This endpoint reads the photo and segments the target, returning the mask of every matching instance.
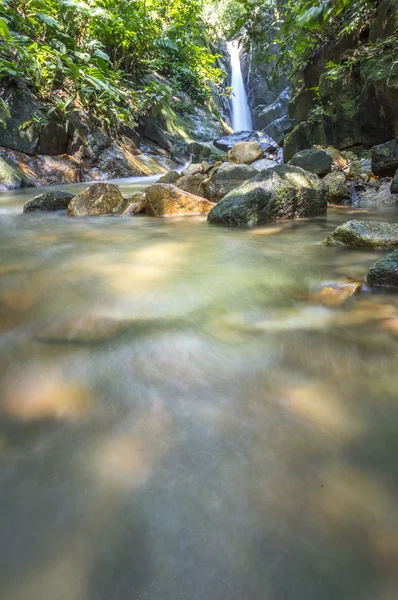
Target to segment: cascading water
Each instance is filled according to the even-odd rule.
[[[253,130],[253,125],[252,118],[248,104],[246,91],[244,85],[240,62],[238,42],[232,41],[227,44],[231,62],[232,76],[231,80],[232,96],[232,126],[235,131],[249,131]]]

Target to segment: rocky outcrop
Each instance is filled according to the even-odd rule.
[[[307,171],[315,174],[321,177],[331,172],[332,160],[331,156],[322,150],[313,149],[309,149],[298,152],[294,155],[288,164],[299,167]]]
[[[41,194],[26,202],[23,208],[23,213],[34,212],[55,211],[67,209],[69,204],[76,195],[69,192],[60,190],[55,190]]]
[[[398,250],[397,250],[380,259],[369,268],[367,279],[368,284],[372,287],[398,287]]]
[[[146,189],[146,210],[148,214],[155,217],[172,216],[207,215],[214,204],[205,199],[183,191],[170,184],[154,184]]]
[[[346,182],[345,175],[338,171],[333,171],[325,176],[323,180],[328,189],[328,201],[331,203],[339,203],[348,196],[348,188]]]
[[[260,159],[264,158],[264,152],[262,148],[258,142],[253,141],[251,142],[239,142],[229,150],[227,156],[229,161],[233,163],[240,164],[250,164]]]
[[[75,196],[68,205],[67,216],[83,217],[84,216],[92,216],[108,214],[114,214],[120,211],[124,204],[124,199],[118,186],[112,184],[102,183],[98,183],[92,185]]]
[[[210,212],[208,218],[210,223],[229,226],[260,225],[278,219],[289,219],[299,217],[309,217],[325,214],[327,209],[327,188],[318,177],[299,168],[287,165],[277,165],[279,166],[261,172],[238,188],[226,195]]]
[[[372,171],[375,175],[384,176],[393,176],[398,168],[398,137],[395,139],[373,147],[371,153],[371,165]]]
[[[393,249],[398,248],[398,224],[391,224],[386,222],[364,221],[360,221],[352,220],[336,228],[326,239],[324,243],[330,246],[337,246],[357,248],[386,249]]]

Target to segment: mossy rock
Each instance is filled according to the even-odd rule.
[[[69,192],[60,190],[56,190],[41,194],[26,202],[23,208],[24,213],[30,212],[51,211],[66,210],[69,204],[75,195]]]
[[[326,245],[356,248],[364,248],[377,249],[379,248],[392,249],[398,248],[398,224],[391,224],[386,222],[362,221],[352,220],[336,228],[328,237],[324,242]]]
[[[368,284],[372,287],[398,287],[398,250],[397,250],[380,259],[369,268],[367,279]]]

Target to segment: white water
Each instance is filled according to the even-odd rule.
[[[232,75],[231,83],[232,93],[231,99],[232,101],[232,126],[235,131],[253,131],[253,125],[252,118],[248,104],[246,91],[244,85],[240,62],[238,42],[232,41],[227,43],[231,61]]]

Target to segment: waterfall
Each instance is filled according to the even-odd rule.
[[[231,85],[232,91],[232,95],[231,99],[232,103],[232,126],[235,131],[253,131],[253,122],[248,104],[246,91],[244,85],[240,61],[238,42],[232,41],[227,44],[231,62],[232,76]]]

